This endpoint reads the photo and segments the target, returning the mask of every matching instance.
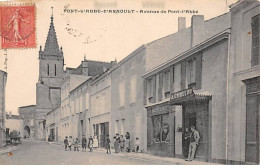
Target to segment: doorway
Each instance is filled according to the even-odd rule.
[[[260,77],[254,77],[256,78],[251,78],[243,81],[246,85],[246,129],[245,150],[245,161],[249,163],[259,164],[260,158],[260,137],[259,139],[260,133],[260,93]]]
[[[25,126],[24,131],[24,138],[30,138],[30,128],[27,126]]]
[[[183,149],[182,147],[183,153],[183,157],[187,157],[188,156],[189,144],[191,142],[187,142],[184,137],[185,137],[185,129],[188,128],[190,132],[191,126],[195,126],[195,128],[199,133],[200,137],[199,142],[195,155],[196,160],[208,161],[208,147],[209,143],[208,138],[209,131],[208,122],[209,118],[208,117],[208,101],[191,101],[193,102],[188,102],[183,105],[183,132],[182,130],[183,136],[182,141]]]

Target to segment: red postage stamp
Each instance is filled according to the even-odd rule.
[[[0,6],[0,26],[1,32],[1,47],[4,48],[32,48],[36,47],[36,43],[35,24],[35,8],[34,4],[29,6]]]

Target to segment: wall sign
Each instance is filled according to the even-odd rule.
[[[171,98],[172,100],[186,96],[193,94],[193,89],[187,89],[174,93],[172,93]]]

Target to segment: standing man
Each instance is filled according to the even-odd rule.
[[[184,157],[187,158],[188,158],[189,154],[189,147],[190,143],[191,131],[190,133],[189,128],[185,128],[184,139],[184,147],[183,145],[184,151]]]
[[[191,130],[190,141],[189,149],[188,160],[186,161],[192,161],[194,158],[197,146],[200,138],[199,133],[195,128],[195,126],[191,126]]]

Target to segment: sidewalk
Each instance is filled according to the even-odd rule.
[[[215,163],[211,163],[207,162],[197,161],[188,162],[183,159],[177,158],[162,157],[156,156],[150,154],[144,153],[136,153],[132,152],[128,153],[124,152],[125,153],[115,153],[112,148],[111,151],[111,155],[116,156],[128,158],[143,160],[150,161],[148,160],[158,161],[158,163],[166,164],[183,165],[218,165]],[[93,152],[104,153],[106,154],[106,149],[102,148],[95,148],[94,147]],[[37,141],[39,142],[46,143],[54,145],[63,145],[63,143],[55,142],[41,141]],[[80,145],[79,145],[80,147],[82,146]]]
[[[218,165],[214,163],[213,163],[198,161],[196,161],[188,162],[183,159],[177,158],[163,157],[155,156],[151,154],[143,153],[137,153],[133,152],[127,153],[126,152],[122,153],[114,153],[112,149],[111,148],[112,155],[115,155],[120,157],[124,157],[136,159],[150,161],[148,160],[158,161],[158,163],[164,163],[178,165]],[[94,152],[106,153],[106,149],[102,148],[98,148],[94,149]]]

